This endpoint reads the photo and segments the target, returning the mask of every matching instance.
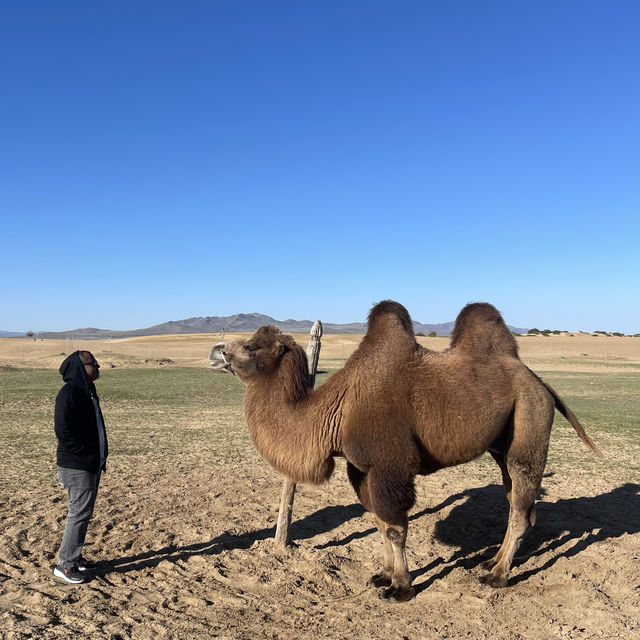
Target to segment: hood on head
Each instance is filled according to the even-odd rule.
[[[68,356],[61,364],[59,368],[59,372],[62,376],[64,381],[73,385],[83,388],[88,392],[89,388],[84,365],[81,360],[80,355],[80,351],[78,350]]]

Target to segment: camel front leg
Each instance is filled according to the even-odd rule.
[[[370,585],[384,587],[379,594],[380,598],[393,602],[405,602],[415,597],[415,590],[411,585],[411,577],[408,571],[405,549],[408,525],[407,521],[402,525],[393,525],[376,518],[376,523],[383,536],[385,549],[383,573],[372,577]]]
[[[411,586],[411,577],[408,571],[405,551],[408,523],[407,513],[415,501],[415,492],[413,486],[413,475],[405,475],[398,477],[397,470],[393,473],[375,469],[367,474],[362,473],[353,464],[348,464],[347,469],[350,480],[363,506],[373,513],[376,525],[383,537],[384,555],[382,572],[372,576],[367,583],[372,587],[381,588],[380,597],[391,602],[401,602],[414,598],[415,590]]]
[[[391,542],[386,534],[386,530],[387,526],[384,522],[374,515],[376,525],[382,536],[383,542],[383,565],[382,572],[372,575],[368,582],[368,587],[379,588],[391,586],[394,564],[394,556]]]

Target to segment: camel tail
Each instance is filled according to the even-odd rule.
[[[593,441],[587,434],[576,416],[566,405],[551,386],[544,381],[540,380],[554,398],[555,406],[558,410],[567,420],[572,426],[585,445],[594,453],[602,459],[603,455]]]

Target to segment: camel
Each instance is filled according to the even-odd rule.
[[[480,580],[493,587],[506,586],[512,561],[522,539],[535,520],[535,501],[541,485],[555,408],[570,422],[585,445],[600,456],[598,449],[555,391],[523,364],[518,355],[517,343],[497,310],[488,303],[472,303],[463,308],[456,321],[449,349],[441,353],[428,350],[417,343],[408,311],[397,302],[386,300],[375,305],[369,313],[367,333],[347,363],[318,389],[310,390],[305,351],[290,337],[273,326],[262,326],[249,339],[215,344],[210,356],[213,369],[233,371],[246,386],[244,409],[249,432],[258,452],[278,471],[298,483],[320,484],[328,480],[334,469],[334,456],[346,457],[348,477],[363,507],[372,513],[384,543],[382,570],[369,579],[368,585],[380,589],[379,596],[394,603],[414,598],[405,550],[409,511],[415,503],[414,477],[470,461],[488,451],[499,466],[510,507],[507,529],[500,550],[483,566],[487,571]]]

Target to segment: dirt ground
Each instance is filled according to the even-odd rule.
[[[252,451],[242,461],[224,460],[214,466],[199,463],[196,457],[176,460],[173,466],[142,458],[135,467],[113,456],[108,473],[104,475],[85,553],[100,564],[96,576],[86,585],[71,586],[54,580],[51,573],[64,524],[66,498],[50,472],[35,471],[29,460],[14,460],[24,469],[0,479],[6,500],[0,509],[0,639],[89,637],[111,639],[229,639],[320,640],[356,638],[396,640],[451,638],[533,639],[566,638],[639,638],[638,574],[640,518],[637,477],[629,472],[617,473],[615,459],[607,461],[601,474],[572,463],[549,464],[537,510],[537,523],[519,550],[507,588],[497,590],[479,583],[480,563],[498,549],[506,526],[507,504],[497,467],[484,459],[416,480],[418,500],[410,518],[407,554],[417,594],[409,603],[393,604],[378,599],[376,590],[366,588],[367,579],[379,569],[383,546],[371,518],[357,503],[341,460],[330,483],[319,487],[298,486],[291,534],[296,547],[282,550],[273,544],[282,480]],[[592,456],[574,436],[576,450],[582,449],[585,460]],[[637,460],[637,450],[620,452],[628,459]],[[598,442],[604,449],[615,450],[615,442]]]
[[[43,486],[26,496],[18,491],[4,507],[0,549],[0,637],[8,639],[85,637],[102,638],[346,639],[507,638],[638,638],[638,532],[640,528],[638,485],[598,481],[591,474],[572,473],[570,477],[550,472],[538,509],[538,524],[520,549],[508,588],[496,590],[478,583],[480,561],[499,545],[506,522],[507,504],[495,470],[474,463],[417,479],[418,499],[410,524],[408,558],[418,596],[407,604],[388,604],[364,584],[377,569],[382,545],[371,519],[355,501],[341,464],[328,486],[298,488],[291,534],[297,546],[290,550],[277,549],[273,542],[281,479],[256,458],[254,465],[223,465],[212,470],[133,472],[114,464],[104,478],[86,553],[100,561],[98,575],[87,585],[71,586],[55,581],[50,573],[63,524],[62,492],[55,486]]]

